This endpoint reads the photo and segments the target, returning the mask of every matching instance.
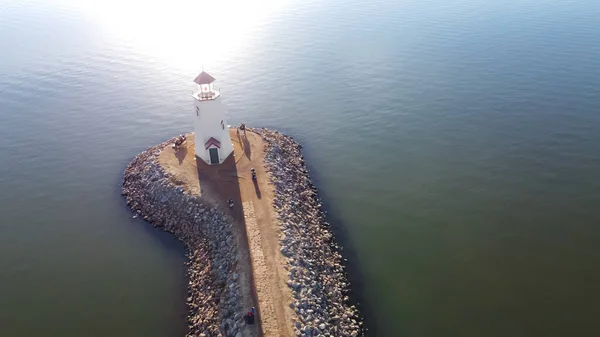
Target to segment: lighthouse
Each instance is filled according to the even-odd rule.
[[[212,165],[222,163],[233,151],[233,147],[225,118],[224,108],[221,102],[221,93],[214,88],[215,78],[203,71],[195,78],[196,89],[193,94],[194,102],[194,122],[195,144],[195,155],[207,163]]]

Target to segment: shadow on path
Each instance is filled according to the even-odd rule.
[[[179,149],[175,150],[175,155],[178,160],[179,164],[181,165],[185,159],[188,150],[187,147],[181,146]]]
[[[196,165],[201,192],[202,197],[210,202],[218,205],[232,216],[234,221],[233,226],[235,240],[238,246],[238,257],[239,284],[244,298],[248,296],[243,294],[250,294],[251,298],[242,300],[241,307],[241,315],[245,314],[252,307],[256,308],[258,318],[253,326],[245,326],[252,331],[252,336],[262,336],[261,317],[257,294],[252,271],[252,266],[249,253],[248,239],[246,231],[246,226],[243,208],[240,184],[238,180],[238,174],[234,156],[232,153],[224,162],[219,165],[209,165],[196,156]],[[232,199],[235,205],[230,209],[227,203],[228,199]],[[239,321],[240,325],[244,326],[245,322]]]
[[[249,160],[251,160],[251,156],[252,152],[250,144],[247,137],[246,133],[244,131],[241,138],[244,150],[244,153]]]
[[[258,199],[261,199],[261,193],[258,183],[259,182],[255,179],[253,179],[253,182],[256,194]]]

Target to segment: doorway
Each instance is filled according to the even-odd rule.
[[[216,148],[210,148],[209,150],[210,160],[211,164],[219,164],[219,156],[218,149]]]

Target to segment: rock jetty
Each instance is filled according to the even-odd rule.
[[[189,308],[189,330],[187,336],[227,336],[238,337],[257,334],[244,326],[241,315],[244,309],[239,306],[240,290],[238,283],[237,265],[238,249],[232,237],[232,219],[218,207],[210,204],[200,197],[186,192],[158,163],[158,156],[161,150],[175,140],[171,140],[152,147],[137,156],[128,166],[124,173],[123,194],[128,204],[137,215],[158,228],[171,233],[185,245],[187,250],[189,282],[187,304]],[[282,254],[285,258],[289,278],[287,282],[294,299],[289,305],[296,312],[297,320],[292,323],[296,336],[345,336],[354,337],[363,335],[363,323],[358,311],[349,298],[350,285],[347,279],[342,257],[322,208],[315,186],[311,182],[301,151],[301,146],[290,137],[272,129],[246,129],[259,135],[265,143],[265,164],[275,191],[273,203],[282,232],[280,243]]]
[[[122,193],[132,210],[155,227],[171,233],[186,245],[189,283],[187,296],[189,330],[187,336],[200,336],[204,337],[225,336],[241,337],[243,328],[242,309],[238,307],[239,287],[235,271],[236,261],[236,247],[232,239],[231,226],[232,220],[217,207],[208,205],[199,197],[185,193],[181,187],[177,186],[157,162],[157,156],[163,148],[174,141],[170,140],[164,143],[150,148],[135,157],[125,170]]]
[[[265,162],[275,189],[274,207],[277,211],[282,231],[284,235],[281,241],[281,252],[287,259],[289,275],[288,284],[292,291],[295,302],[290,304],[299,319],[294,328],[297,336],[348,336],[355,337],[363,334],[362,321],[357,309],[352,303],[348,295],[350,288],[339,247],[335,242],[333,234],[327,221],[315,187],[311,182],[301,151],[301,146],[290,137],[276,131],[265,129],[250,129],[261,136],[266,144]]]

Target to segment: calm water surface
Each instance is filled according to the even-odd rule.
[[[137,220],[133,220],[120,195],[121,171],[136,153],[175,134],[191,130],[191,81],[204,64],[222,87],[230,122],[278,128],[302,142],[314,177],[340,235],[344,238],[373,336],[598,336],[600,308],[600,87],[600,1],[362,0],[234,2],[217,5],[176,0],[152,5],[131,0],[93,3],[57,0],[0,2],[0,337],[53,336],[183,336],[186,329],[184,259],[182,246]]]

